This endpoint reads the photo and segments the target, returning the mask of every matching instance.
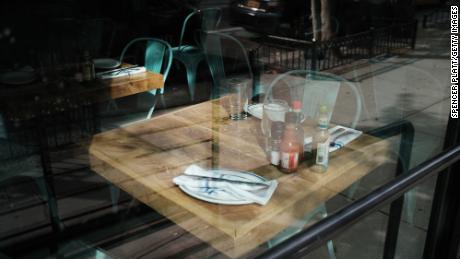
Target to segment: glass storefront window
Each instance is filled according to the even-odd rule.
[[[253,258],[289,242],[293,236],[354,203],[397,177],[409,174],[413,168],[431,159],[448,148],[446,132],[451,108],[450,6],[444,1],[277,1],[269,0],[227,1],[197,0],[164,2],[156,1],[67,1],[61,2],[5,1],[0,6],[0,256],[15,258],[79,257],[114,258]],[[422,258],[429,225],[437,179],[436,175],[403,194],[395,258]],[[370,215],[305,258],[364,258],[383,257],[388,220],[392,214],[388,205]]]

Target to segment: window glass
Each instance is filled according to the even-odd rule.
[[[0,2],[0,257],[35,258],[54,256],[137,258],[189,257],[252,258],[280,244],[302,230],[331,215],[443,151],[447,124],[451,111],[450,28],[450,5],[444,1],[330,1],[308,0],[283,1],[267,0],[224,1],[212,0],[162,1],[34,1],[23,0]],[[310,256],[319,258],[366,258],[382,255],[389,210],[383,207],[334,240]],[[428,224],[435,183],[435,178],[405,193],[396,255],[402,258],[420,258]]]

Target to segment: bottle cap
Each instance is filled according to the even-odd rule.
[[[292,109],[295,110],[299,110],[299,112],[302,108],[302,104],[301,101],[297,100],[295,101],[293,101],[292,104]]]
[[[321,105],[320,108],[319,112],[325,114],[323,113],[328,113],[328,107],[325,105]]]

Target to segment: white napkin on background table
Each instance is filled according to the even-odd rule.
[[[343,147],[360,136],[361,136],[363,132],[350,128],[343,126],[338,125],[329,129],[328,130],[331,135],[330,136],[330,140],[334,145],[329,147],[329,152],[333,152]],[[311,150],[312,138],[311,136],[304,139],[304,150]]]
[[[96,74],[97,78],[104,79],[110,79],[115,78],[132,75],[141,73],[146,72],[146,68],[144,67],[132,67],[134,68],[130,68],[122,69],[123,70],[117,69],[116,71],[112,72],[106,72],[108,71],[98,73]]]

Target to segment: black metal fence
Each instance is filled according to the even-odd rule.
[[[324,42],[313,42],[283,37],[276,37],[270,36],[264,39],[253,55],[259,67],[263,67],[283,71],[287,71],[296,69],[319,70],[325,70],[351,63],[357,59],[370,58],[384,54],[389,54],[393,49],[414,48],[416,39],[417,20],[403,24],[396,24],[343,37]]]

